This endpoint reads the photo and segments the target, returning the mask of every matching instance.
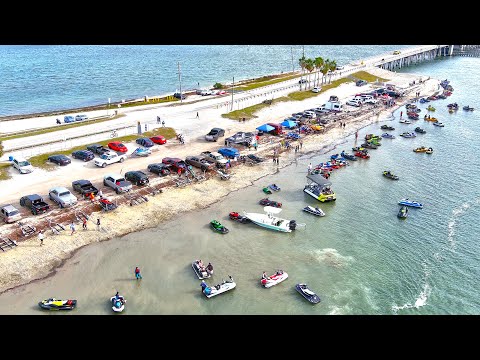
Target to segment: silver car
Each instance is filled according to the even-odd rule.
[[[78,201],[76,196],[71,193],[67,188],[63,187],[55,187],[49,190],[49,198],[53,201],[55,202],[62,208],[69,206],[75,205]]]

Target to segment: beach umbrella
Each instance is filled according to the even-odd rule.
[[[275,129],[275,128],[267,124],[264,124],[256,128],[258,130],[264,132],[269,132]]]
[[[289,128],[293,128],[297,126],[297,123],[291,120],[285,120],[280,124],[283,126]]]

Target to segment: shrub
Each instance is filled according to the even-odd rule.
[[[222,89],[223,87],[223,85],[222,84],[217,82],[217,84],[216,82],[213,86],[214,89]]]

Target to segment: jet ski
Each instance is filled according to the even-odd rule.
[[[402,206],[399,211],[397,215],[397,217],[398,217],[402,219],[406,219],[408,215],[408,208],[406,206]]]
[[[386,125],[382,125],[380,128],[380,129],[385,130],[391,130],[391,131],[395,130],[395,128],[391,126]]]
[[[399,120],[399,123],[406,124],[411,124],[411,121],[407,119],[402,119],[404,120]]]
[[[435,125],[433,126],[444,127],[444,124],[440,122],[436,121],[431,124]]]
[[[415,132],[425,134],[426,132],[427,131],[419,127],[416,127],[414,130]]]
[[[415,201],[412,201],[407,198],[405,199],[403,199],[398,202],[399,205],[403,205],[411,207],[422,208],[423,208],[423,204],[420,203]]]
[[[320,302],[321,301],[320,297],[308,288],[307,284],[301,283],[295,285],[296,290],[306,299],[311,303],[316,304]]]
[[[265,206],[271,206],[275,207],[280,208],[282,207],[282,203],[275,201],[267,199],[269,198],[264,198],[259,201],[259,204]]]
[[[112,310],[115,312],[123,312],[123,311],[125,307],[126,300],[123,296],[119,295],[115,295],[110,298],[110,301],[112,305]]]
[[[202,279],[201,287],[202,285],[202,291],[207,298],[211,298],[212,297],[233,289],[236,287],[236,284],[231,276],[229,274],[229,280],[225,281],[225,280],[220,284],[218,284],[212,287],[209,287]]]
[[[275,191],[279,191],[282,189],[275,184],[271,184],[268,186],[271,190]]]
[[[232,220],[234,220],[241,223],[246,223],[250,221],[248,218],[242,215],[241,215],[237,212],[230,212],[229,214],[229,218]]]
[[[468,105],[466,106],[465,107],[464,105],[463,110],[468,111],[472,111],[475,109],[473,107],[469,107]]]
[[[270,187],[265,187],[261,190],[266,194],[272,194],[272,191],[268,188]]]
[[[49,298],[38,303],[38,304],[42,309],[53,310],[71,310],[75,308],[77,303],[77,300],[59,300],[55,298]]]
[[[396,137],[393,135],[388,133],[384,133],[381,135],[383,139],[384,138],[394,139]]]
[[[287,273],[282,270],[278,270],[276,273],[270,276],[266,279],[262,278],[261,283],[263,287],[268,288],[278,284],[279,283],[287,279],[288,277],[288,273]]]
[[[316,207],[315,208],[311,206],[307,205],[309,206],[304,207],[303,210],[309,213],[317,216],[321,216],[321,217],[325,216],[325,214],[320,208]]]
[[[399,178],[398,176],[393,174],[389,171],[383,171],[383,174],[384,176],[393,180],[398,180]]]
[[[212,229],[217,232],[223,234],[225,234],[229,232],[229,230],[219,222],[216,220],[212,220],[210,223]]]
[[[342,151],[341,156],[346,159],[349,160],[353,161],[357,161],[356,157],[354,157],[356,156],[348,153],[344,153],[346,152]]]

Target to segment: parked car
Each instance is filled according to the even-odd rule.
[[[362,103],[360,100],[356,99],[351,99],[346,102],[346,104],[352,106],[359,107],[363,104]]]
[[[237,132],[237,133],[225,139],[225,145],[235,144],[239,144],[247,146],[251,143],[255,136],[256,135],[251,132]]]
[[[369,104],[375,104],[379,101],[376,99],[375,100],[372,96],[372,98],[368,98],[364,100],[364,103]]]
[[[316,117],[316,113],[313,111],[306,110],[305,112],[304,110],[303,117],[308,118],[314,118]]]
[[[125,173],[125,179],[139,186],[145,185],[149,183],[149,181],[148,177],[144,172],[140,171],[129,171]]]
[[[26,207],[30,209],[33,215],[38,215],[36,214],[47,212],[50,208],[50,206],[45,202],[44,201],[42,197],[37,194],[34,194],[30,195],[24,196],[20,198],[20,206]]]
[[[80,114],[75,116],[75,121],[80,121],[87,120],[88,118],[88,116],[84,114]]]
[[[209,89],[206,89],[202,90],[200,95],[204,96],[211,95],[212,95],[212,91]]]
[[[77,200],[76,196],[71,193],[67,188],[63,187],[55,187],[49,190],[49,198],[60,206],[60,208],[63,208],[67,206],[71,206],[76,204],[78,200]]]
[[[98,144],[87,145],[87,150],[91,151],[95,154],[101,155],[105,153],[111,151],[102,145]]]
[[[180,168],[182,173],[185,173],[187,169],[187,164],[182,160],[178,158],[177,158],[166,157],[162,159],[162,163],[170,166],[171,169],[177,173]]]
[[[345,67],[341,65],[337,65],[336,68],[336,70],[343,70],[344,68]]]
[[[396,49],[393,53],[393,55],[399,55],[401,52],[397,50]]]
[[[205,136],[205,140],[208,141],[217,141],[219,137],[223,137],[225,134],[225,130],[220,128],[212,128],[209,133]]]
[[[158,135],[159,136],[154,136],[150,138],[151,141],[156,144],[165,144],[167,141],[165,137]]]
[[[75,121],[75,118],[72,116],[64,116],[64,123],[71,123]]]
[[[132,183],[126,180],[125,179],[122,175],[118,174],[108,174],[104,176],[103,184],[106,186],[111,187],[118,194],[122,192],[127,192],[131,190],[132,188]]]
[[[114,142],[109,142],[108,145],[109,148],[115,151],[125,153],[128,151],[127,147],[122,143],[118,141],[112,141]]]
[[[201,169],[202,171],[206,171],[214,168],[215,167],[215,163],[213,161],[206,158],[202,156],[187,156],[185,160],[185,163],[196,167]]]
[[[186,99],[187,96],[184,94],[180,94],[179,92],[175,92],[173,96],[178,99]]]
[[[71,159],[69,158],[65,155],[61,154],[56,154],[58,155],[52,155],[48,157],[48,160],[49,162],[57,164],[61,166],[65,166],[71,163]]]
[[[8,205],[2,206],[0,209],[0,215],[3,219],[5,223],[12,223],[21,219],[21,216],[19,210],[9,203]]]
[[[319,93],[320,92],[322,88],[320,87],[314,87],[311,91],[315,93]]]
[[[357,81],[356,82],[356,86],[360,87],[361,86],[367,85],[368,83],[367,81],[363,80],[359,80]]]
[[[166,164],[160,163],[152,163],[154,164],[149,164],[147,167],[148,171],[149,171],[156,174],[161,176],[165,176],[170,174],[170,166]]]
[[[140,145],[148,148],[154,146],[154,142],[149,138],[140,138],[136,140],[136,143]]]
[[[224,158],[220,153],[216,152],[205,151],[201,153],[201,156],[205,156],[208,160],[209,159],[213,160],[218,168],[224,168],[226,163],[227,163],[227,159]]]
[[[119,155],[116,153],[104,153],[98,158],[94,160],[94,164],[97,166],[104,168],[108,165],[117,162],[122,162],[128,157],[125,154]]]
[[[33,172],[34,169],[30,162],[25,159],[21,157],[17,157],[12,160],[12,166],[19,171],[20,174],[25,174]]]
[[[399,92],[390,90],[387,90],[387,94],[392,97],[395,98],[397,98],[401,96],[401,94]]]
[[[223,147],[218,150],[218,154],[219,153],[225,157],[228,158],[233,158],[238,157],[240,156],[240,152],[235,148],[229,147]]]
[[[72,187],[74,191],[78,192],[85,197],[86,196],[90,195],[92,192],[95,196],[97,195],[99,190],[88,180],[80,179],[82,180],[77,180],[72,182]]]
[[[88,150],[80,150],[72,152],[72,156],[74,159],[78,159],[83,161],[86,162],[94,159],[95,157],[94,153]]]
[[[305,79],[302,79],[297,82],[300,84],[309,82]]]

